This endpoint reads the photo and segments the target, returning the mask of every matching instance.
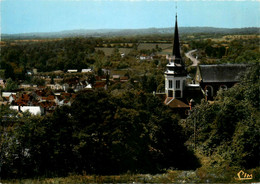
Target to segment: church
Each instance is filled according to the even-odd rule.
[[[199,99],[205,98],[207,100],[213,100],[213,97],[216,96],[218,90],[225,90],[231,87],[239,81],[241,74],[250,66],[243,64],[234,64],[202,65],[198,65],[195,77],[192,83],[187,83],[187,74],[186,67],[181,55],[180,48],[179,33],[178,29],[177,16],[176,14],[173,48],[172,55],[166,57],[168,63],[166,67],[165,76],[165,98],[164,103],[175,110],[184,111],[191,108],[192,103],[194,98]]]

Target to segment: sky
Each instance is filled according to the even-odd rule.
[[[178,23],[179,27],[192,27],[196,26],[203,27],[237,28],[248,27],[260,27],[260,1],[239,1],[231,0],[227,1],[213,0],[189,0],[137,0],[0,0],[1,6],[1,34],[7,34],[41,32],[55,32],[67,30],[86,29],[127,29],[150,28],[159,28],[174,27],[176,11],[178,15]]]

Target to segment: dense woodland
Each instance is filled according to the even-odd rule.
[[[202,102],[193,109],[191,114],[187,119],[185,127],[189,135],[193,134],[190,138],[189,143],[196,143],[196,152],[199,157],[204,158],[205,164],[211,167],[215,167],[220,166],[226,169],[230,167],[245,168],[250,168],[259,167],[259,144],[260,136],[259,131],[260,127],[259,96],[259,88],[260,84],[259,75],[259,64],[258,64],[247,71],[239,84],[238,84],[226,91],[221,90],[216,97],[214,103],[210,104],[203,100]],[[196,132],[193,131],[195,123],[196,127]],[[194,141],[194,132],[196,136]]]
[[[79,95],[71,107],[66,106],[57,110],[54,114],[43,117],[33,117],[19,116],[11,121],[1,121],[1,130],[6,133],[1,135],[1,144],[2,176],[17,177],[25,176],[30,177],[38,175],[44,175],[48,176],[57,175],[66,175],[69,173],[81,173],[84,171],[90,174],[116,174],[129,172],[150,173],[161,172],[163,168],[168,168],[173,166],[179,169],[194,169],[199,166],[198,161],[190,150],[189,152],[183,143],[188,139],[184,136],[182,128],[178,124],[178,117],[174,116],[154,95],[132,90],[116,94],[98,90],[91,92]],[[2,118],[5,113],[1,113]]]
[[[260,84],[259,75],[259,37],[253,35],[247,36],[217,36],[210,39],[210,35],[195,35],[182,35],[182,54],[189,50],[198,49],[197,54],[202,63],[250,63],[254,65],[241,77],[241,82],[226,91],[220,90],[216,97],[214,103],[209,103],[204,100],[197,104],[186,119],[181,118],[162,103],[160,99],[152,94],[153,91],[159,91],[164,89],[164,78],[163,73],[167,62],[165,58],[159,56],[155,59],[150,61],[140,61],[136,58],[141,55],[154,53],[159,55],[163,50],[161,46],[163,40],[170,44],[170,37],[141,37],[142,43],[146,40],[154,44],[154,49],[139,49],[140,42],[135,38],[73,38],[24,42],[11,40],[2,43],[1,50],[1,78],[7,79],[10,90],[16,88],[19,80],[31,81],[36,79],[28,78],[26,71],[35,68],[40,72],[48,72],[59,70],[93,68],[96,75],[104,75],[99,73],[101,68],[114,69],[124,69],[130,81],[120,84],[110,84],[107,90],[95,89],[86,93],[80,91],[71,106],[64,106],[56,109],[53,114],[42,116],[32,116],[27,113],[20,113],[10,110],[8,106],[0,106],[0,177],[5,178],[17,178],[42,176],[49,177],[83,173],[103,175],[130,173],[160,173],[169,169],[194,170],[201,167],[207,171],[212,170],[219,170],[224,173],[230,170],[259,168],[259,142],[260,138],[259,89]],[[125,57],[121,57],[119,49],[124,47],[131,50]],[[98,48],[109,48],[114,48],[110,56]],[[187,68],[191,73],[195,69]],[[186,58],[186,64],[190,62]]]

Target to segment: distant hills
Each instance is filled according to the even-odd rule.
[[[172,34],[174,33],[174,29],[175,28],[172,27],[168,28],[158,28],[136,29],[98,29],[94,30],[84,29],[64,31],[57,32],[39,33],[32,33],[10,34],[3,34],[1,35],[2,39],[21,39],[48,38],[54,38],[77,37],[99,37],[122,36],[130,36],[145,35],[168,34]],[[255,27],[245,28],[224,28],[204,27],[180,27],[179,29],[179,33],[182,34],[208,33],[214,34],[218,33],[219,34],[259,34],[260,32],[260,28]]]

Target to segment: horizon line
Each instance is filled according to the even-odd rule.
[[[56,33],[72,31],[87,30],[95,31],[96,30],[134,30],[151,29],[165,29],[174,28],[174,26],[170,27],[156,27],[138,28],[84,28],[72,29],[56,31],[49,31],[29,32],[11,33],[5,33],[1,32],[0,34],[3,35],[9,35],[26,34],[37,34]],[[206,28],[223,29],[239,29],[254,28],[258,28],[260,31],[260,27],[255,26],[249,27],[234,27],[230,28],[226,27],[222,27],[204,26],[181,26],[178,28]]]

